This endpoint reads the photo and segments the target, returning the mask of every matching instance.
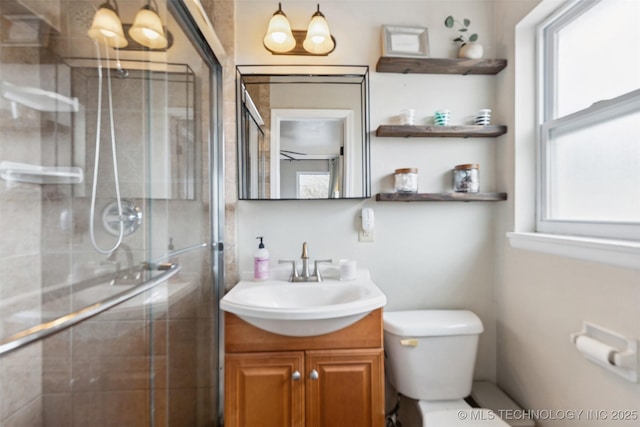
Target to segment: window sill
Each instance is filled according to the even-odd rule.
[[[511,232],[506,234],[512,248],[527,250],[602,263],[625,268],[640,270],[640,242],[601,239],[534,233]]]

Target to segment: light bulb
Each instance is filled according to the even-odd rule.
[[[104,29],[99,29],[100,33],[106,37],[112,38],[117,36],[118,35],[114,32]]]
[[[271,34],[271,38],[274,42],[279,44],[283,43],[286,39],[286,33],[282,32],[275,32]]]
[[[152,39],[157,39],[161,35],[156,32],[147,28],[143,28],[142,31],[147,38]]]

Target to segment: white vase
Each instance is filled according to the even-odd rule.
[[[467,43],[459,49],[459,53],[458,54],[459,58],[478,59],[482,57],[483,53],[483,48],[481,44],[473,42]]]

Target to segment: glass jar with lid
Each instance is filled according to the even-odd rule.
[[[394,177],[394,188],[397,193],[417,193],[418,189],[418,168],[401,168],[395,170]]]
[[[462,164],[454,166],[453,175],[453,187],[455,192],[477,193],[480,189],[479,180],[479,164]]]

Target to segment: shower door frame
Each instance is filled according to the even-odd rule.
[[[210,218],[210,240],[211,272],[214,301],[213,311],[216,321],[215,335],[213,342],[216,351],[213,352],[211,362],[214,375],[212,387],[216,387],[215,405],[217,426],[223,426],[223,402],[224,385],[222,379],[222,362],[225,350],[221,347],[222,337],[223,317],[218,305],[224,291],[224,227],[225,223],[224,196],[224,145],[223,122],[223,67],[221,61],[224,57],[225,53],[199,1],[185,0],[167,0],[167,7],[209,68],[210,83],[208,96],[210,101],[210,116],[208,146]]]

